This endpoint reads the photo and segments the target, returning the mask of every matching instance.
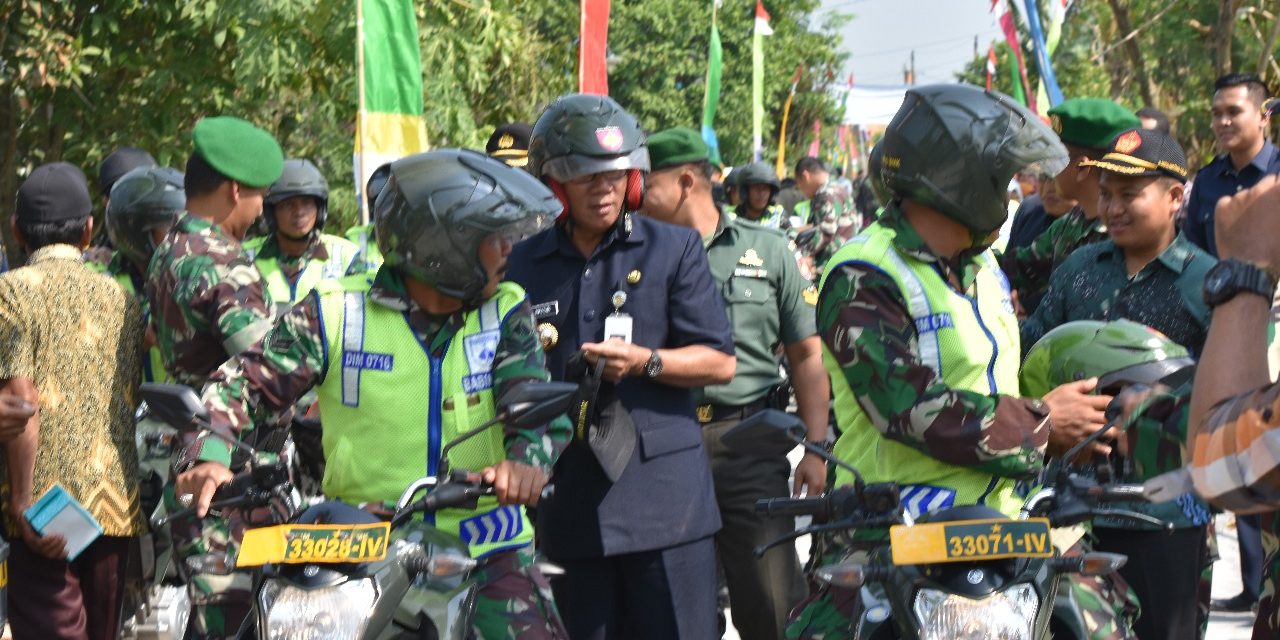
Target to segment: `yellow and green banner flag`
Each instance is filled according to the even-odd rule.
[[[359,105],[355,145],[355,169],[357,200],[362,210],[362,220],[368,221],[368,212],[364,211],[364,186],[374,170],[381,165],[405,156],[424,151],[428,148],[423,112],[423,84],[416,15],[412,0],[357,0],[357,61]]]

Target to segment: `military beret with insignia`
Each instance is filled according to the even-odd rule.
[[[1081,165],[1097,167],[1101,170],[1131,176],[1152,176],[1161,175],[1185,181],[1188,173],[1186,155],[1181,146],[1169,135],[1159,131],[1138,128],[1123,132],[1112,141],[1102,159],[1081,161]]]
[[[1094,149],[1105,149],[1121,132],[1141,126],[1137,116],[1114,101],[1098,98],[1078,98],[1065,101],[1048,111],[1052,126],[1064,143]]]
[[[284,158],[280,146],[270,134],[242,119],[229,116],[205,117],[195,124],[193,132],[195,151],[215,170],[230,179],[252,188],[267,188],[282,175]]]
[[[707,161],[711,157],[709,148],[698,132],[686,127],[676,127],[649,135],[648,142],[651,169],[655,170],[685,164]]]

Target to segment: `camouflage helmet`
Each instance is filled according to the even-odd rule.
[[[316,223],[311,233],[316,234],[324,227],[327,216],[328,190],[327,182],[319,170],[311,161],[304,159],[289,159],[284,162],[283,171],[279,179],[270,186],[263,202],[263,214],[269,229],[273,234],[276,230],[275,207],[281,202],[294,196],[309,196],[316,199],[318,209]]]
[[[885,187],[897,197],[908,198],[936,210],[969,228],[975,237],[985,237],[1000,227],[1008,216],[1008,184],[1016,173],[1034,166],[1037,172],[1055,174],[1067,165],[1068,153],[1053,130],[1031,111],[1002,94],[963,84],[940,84],[912,88],[886,130],[871,167],[880,175]]]
[[[647,172],[650,166],[645,136],[636,118],[607,96],[584,94],[569,94],[559,98],[546,108],[534,125],[529,147],[528,172],[539,178],[549,177],[562,183],[584,175],[623,169],[632,169]]]
[[[478,304],[490,277],[477,256],[482,241],[493,234],[503,234],[514,241],[548,226],[562,207],[549,188],[527,173],[474,150],[442,149],[409,156],[391,163],[388,182],[376,201],[375,236],[386,265],[472,307]]]
[[[1084,320],[1066,323],[1048,332],[1032,346],[1024,361],[1021,372],[1022,391],[1026,396],[1041,397],[1062,384],[1095,377],[1099,379],[1098,390],[1111,392],[1132,384],[1152,384],[1195,363],[1187,350],[1152,328],[1129,320],[1103,321]]]
[[[183,174],[175,169],[163,167],[139,167],[128,172],[115,181],[109,194],[110,199],[105,216],[107,232],[114,246],[129,260],[145,269],[149,263],[156,246],[151,234],[153,230],[170,227],[182,214],[186,205]]]

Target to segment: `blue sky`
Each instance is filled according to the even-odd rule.
[[[972,59],[975,35],[978,40],[979,53],[984,56],[992,39],[1003,39],[996,16],[990,13],[990,0],[823,0],[818,16],[834,12],[853,14],[854,18],[842,28],[843,50],[851,54],[845,69],[844,78],[853,71],[856,83],[867,85],[902,84],[902,72],[914,47],[917,84],[953,81],[955,73]]]

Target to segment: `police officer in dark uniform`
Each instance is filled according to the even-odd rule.
[[[633,427],[636,440],[620,470],[611,464],[608,475],[600,462],[610,456],[581,439],[604,425],[577,424],[578,438],[567,447],[552,473],[556,492],[539,503],[538,524],[542,552],[566,571],[552,583],[557,603],[572,638],[710,638],[716,635],[714,546],[712,537],[721,526],[691,389],[731,381],[734,371],[733,344],[721,297],[715,288],[702,241],[694,231],[638,215],[649,156],[638,120],[606,96],[571,94],[552,103],[535,123],[527,168],[550,186],[566,206],[558,224],[518,245],[509,258],[509,276],[528,291],[553,379],[564,379],[577,353],[592,367],[602,367],[603,381],[597,399],[612,395],[622,408],[609,419],[609,429]]]

